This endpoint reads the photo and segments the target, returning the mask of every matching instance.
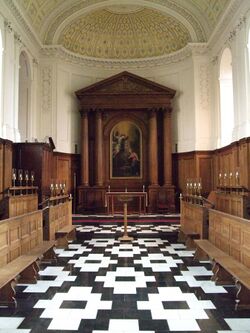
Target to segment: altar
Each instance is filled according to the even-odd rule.
[[[107,214],[110,215],[121,212],[119,209],[117,211],[116,207],[119,206],[119,202],[121,202],[121,198],[126,198],[130,199],[128,203],[128,204],[134,201],[136,201],[136,205],[133,205],[133,207],[137,207],[136,210],[138,211],[134,212],[140,214],[138,215],[145,214],[147,213],[148,199],[147,192],[128,192],[124,191],[126,192],[106,192],[105,197],[105,205],[107,210]]]

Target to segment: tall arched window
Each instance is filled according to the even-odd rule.
[[[226,48],[223,52],[221,59],[220,66],[220,142],[222,147],[232,142],[232,135],[234,124],[234,115],[233,88],[232,65],[232,55],[230,49]]]
[[[20,133],[21,141],[26,141],[24,140],[28,139],[29,133],[29,120],[30,98],[30,84],[31,86],[30,69],[29,60],[26,53],[25,52],[21,52],[19,59],[19,100],[18,123],[18,128]]]

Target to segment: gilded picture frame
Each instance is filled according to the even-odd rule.
[[[142,134],[140,128],[134,123],[130,121],[124,120],[116,124],[112,129],[110,135],[110,178],[114,179],[138,179],[142,178]]]

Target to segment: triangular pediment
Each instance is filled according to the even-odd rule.
[[[84,96],[92,94],[96,95],[117,94],[161,94],[171,96],[169,97],[174,97],[175,93],[175,90],[166,87],[128,72],[123,72],[104,80],[98,82],[92,85],[82,89],[76,92],[77,97],[80,99]]]

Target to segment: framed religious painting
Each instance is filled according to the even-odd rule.
[[[110,178],[122,178],[126,179],[131,178],[142,178],[142,135],[141,131],[136,124],[130,121],[124,120],[116,124],[111,131],[110,136]]]

